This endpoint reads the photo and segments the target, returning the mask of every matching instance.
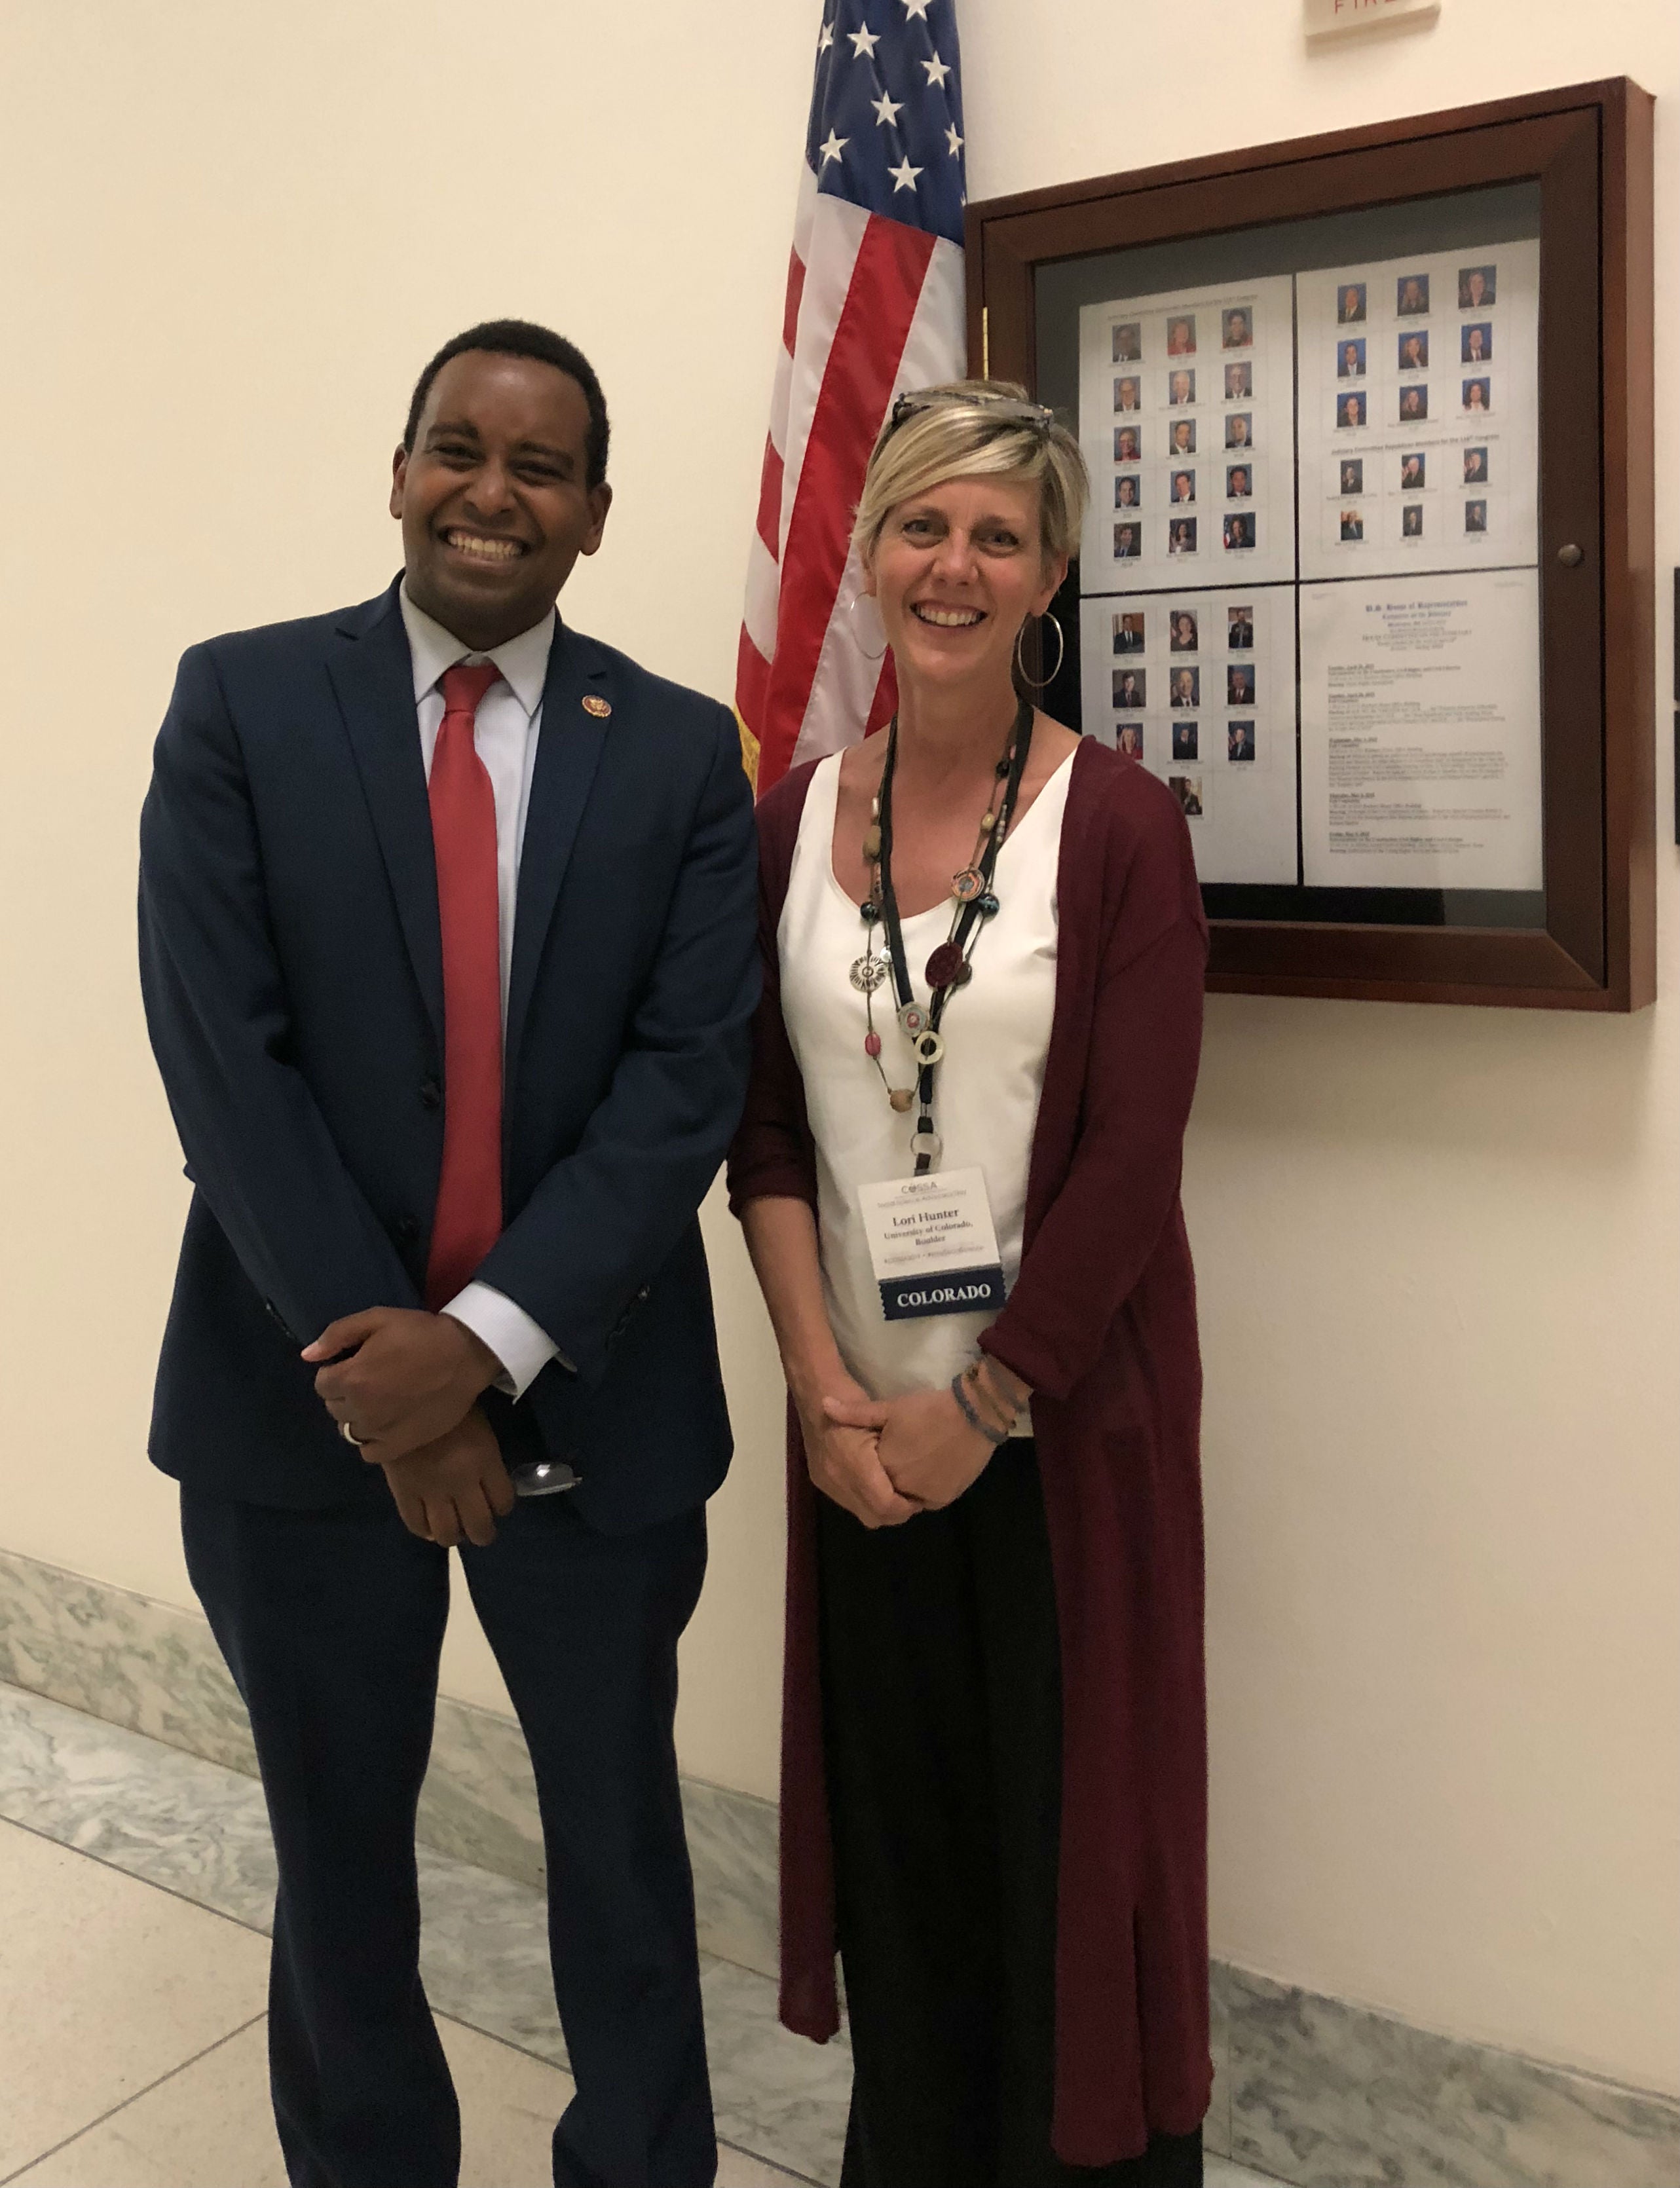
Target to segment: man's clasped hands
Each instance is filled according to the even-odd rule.
[[[796,1396],[809,1472],[815,1486],[871,1529],[900,1525],[920,1511],[942,1508],[956,1500],[982,1473],[996,1447],[992,1437],[972,1425],[951,1389],[925,1389],[887,1401],[872,1400],[853,1379],[843,1373],[826,1379],[823,1390]],[[1004,1430],[1031,1395],[1028,1385],[984,1353],[967,1379],[970,1401],[977,1412]]]
[[[377,1306],[335,1321],[302,1354],[307,1363],[319,1364],[314,1385],[329,1413],[357,1441],[364,1461],[381,1466],[402,1520],[412,1533],[448,1548],[465,1538],[482,1547],[494,1540],[496,1520],[512,1510],[516,1497],[495,1435],[476,1401],[504,1371],[494,1352],[466,1326],[446,1313]]]

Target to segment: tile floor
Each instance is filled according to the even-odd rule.
[[[248,1779],[19,1690],[0,1687],[0,2183],[30,2188],[285,2188],[267,2101],[265,2046],[266,1923],[273,1871],[259,1791]],[[545,1977],[538,1895],[465,1864],[426,1858],[426,1975],[463,2104],[463,2188],[544,2188],[550,2131],[572,2088]],[[848,2072],[842,2047],[812,2047],[778,2029],[768,1981],[719,1960],[708,1960],[702,1977],[722,2150],[718,2188],[835,2182]],[[1261,2176],[1210,2158],[1207,2188],[1268,2188]]]

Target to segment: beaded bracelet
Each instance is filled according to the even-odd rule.
[[[963,1374],[960,1373],[951,1379],[950,1390],[967,1424],[977,1432],[981,1434],[995,1449],[1009,1439],[1010,1430],[995,1430],[982,1418],[972,1402],[964,1384]]]

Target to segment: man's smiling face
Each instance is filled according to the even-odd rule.
[[[546,362],[470,350],[446,363],[432,383],[410,449],[398,448],[394,460],[390,510],[402,523],[407,588],[416,605],[475,650],[484,651],[538,623],[553,604],[580,554],[594,554],[600,542],[612,489],[588,484],[589,408],[583,390],[570,375]]]

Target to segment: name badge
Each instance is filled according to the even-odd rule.
[[[860,1198],[873,1271],[880,1289],[883,1316],[888,1320],[1001,1309],[1005,1298],[1003,1274],[983,1171],[974,1168],[864,1185]]]

